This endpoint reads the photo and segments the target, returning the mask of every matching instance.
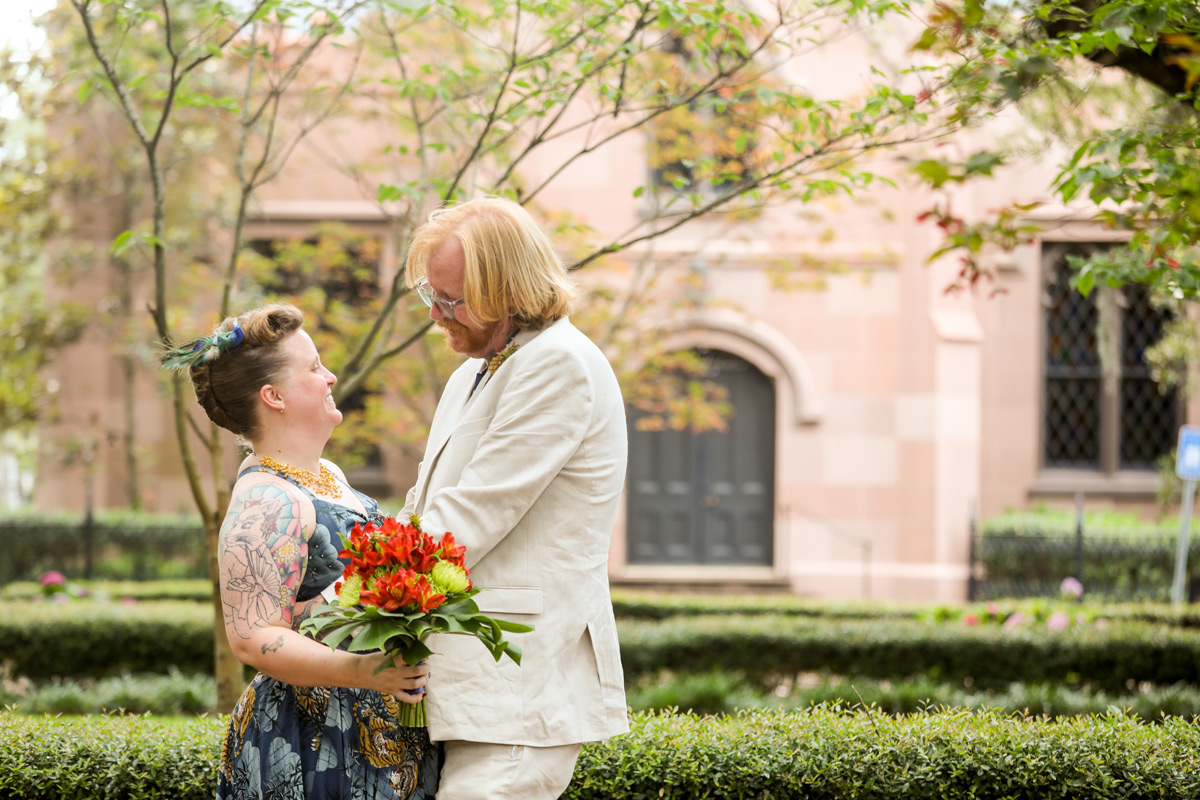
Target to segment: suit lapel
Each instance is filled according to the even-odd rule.
[[[469,402],[467,395],[477,370],[470,369],[470,361],[459,368],[449,381],[436,411],[434,421],[431,427],[429,443],[418,479],[416,505],[416,513],[422,513],[427,489],[432,475],[443,450],[457,427]]]
[[[443,451],[464,418],[465,412],[474,405],[491,381],[492,376],[487,373],[472,392],[471,387],[482,363],[477,359],[472,359],[461,366],[451,378],[436,411],[426,452],[417,481],[417,491],[415,505],[416,513],[422,513],[431,478],[437,466]],[[523,346],[533,341],[544,329],[519,331],[513,342]],[[551,327],[570,324],[565,318],[554,322]]]

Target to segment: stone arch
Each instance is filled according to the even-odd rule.
[[[787,338],[765,323],[718,309],[691,314],[663,326],[665,336],[664,345],[670,350],[690,348],[705,348],[724,351],[745,359],[775,381],[781,407],[786,410],[786,418],[795,426],[814,425],[821,421],[824,409],[814,379],[806,361]]]

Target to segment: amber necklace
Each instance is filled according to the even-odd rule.
[[[340,485],[335,475],[322,463],[319,476],[310,471],[283,464],[266,455],[259,456],[260,464],[280,475],[292,478],[310,489],[316,494],[340,499],[342,493]]]

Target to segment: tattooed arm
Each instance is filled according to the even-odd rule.
[[[333,650],[298,633],[294,628],[312,603],[296,604],[296,596],[307,562],[307,540],[315,525],[315,513],[310,501],[291,485],[272,477],[254,475],[238,482],[221,530],[219,552],[221,589],[226,632],[238,659],[275,678],[296,685],[331,685],[374,689],[396,695],[409,703],[420,699],[399,691],[424,685],[426,668],[400,667],[371,674],[383,658],[382,654],[355,654]]]

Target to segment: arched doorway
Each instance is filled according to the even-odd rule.
[[[749,362],[720,350],[700,350],[709,365],[708,379],[726,387],[734,410],[728,432],[638,431],[631,414],[627,539],[629,564],[772,565],[774,533],[775,389],[771,380]]]

